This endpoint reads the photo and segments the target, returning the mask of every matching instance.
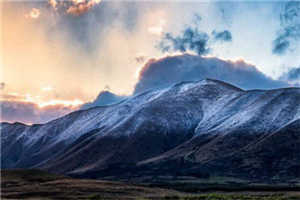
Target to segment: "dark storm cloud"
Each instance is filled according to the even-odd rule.
[[[291,44],[295,43],[295,42],[299,41],[300,37],[300,2],[294,1],[290,1],[288,2],[283,4],[282,13],[281,11],[280,18],[281,30],[278,32],[277,37],[273,42],[273,47],[272,51],[274,54],[281,55],[285,54],[290,48],[291,50]]]
[[[48,121],[52,120],[69,113],[73,111],[74,111],[74,109],[60,105],[50,106],[39,108],[36,104],[28,102],[10,101],[2,101],[0,102],[1,106],[1,112],[0,121],[13,122],[35,123],[44,123]]]
[[[220,41],[231,42],[232,40],[232,34],[227,30],[225,30],[220,32],[214,31],[213,30],[212,34],[214,38],[216,41]]]
[[[126,98],[126,96],[120,96],[112,93],[108,91],[101,91],[95,100],[91,102],[85,104],[81,106],[81,109],[87,109],[98,106],[103,106],[112,104],[117,103]]]
[[[232,84],[244,89],[270,89],[290,86],[287,83],[271,79],[261,72],[254,66],[243,61],[234,61],[236,62],[222,60],[214,57],[210,58],[199,56],[195,56],[187,54],[177,56],[172,56],[159,59],[152,59],[147,62],[143,68],[139,76],[139,82],[136,84],[134,93],[139,93],[154,88],[163,88],[179,82],[199,80],[207,78],[221,80]]]

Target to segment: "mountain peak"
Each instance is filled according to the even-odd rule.
[[[98,106],[104,106],[113,104],[118,102],[124,99],[126,97],[124,96],[120,96],[113,93],[108,90],[103,90],[105,91],[101,91],[93,102],[87,103],[82,106],[81,109],[86,109]]]
[[[185,89],[183,90],[189,90],[187,89],[199,87],[200,90],[203,86],[213,86],[216,88],[214,89],[219,89],[224,88],[222,89],[227,89],[239,92],[245,91],[235,86],[225,82],[213,79],[207,78],[205,79],[204,79],[196,81],[183,81],[172,86],[169,88],[177,87],[181,87]]]
[[[235,86],[232,84],[222,81],[214,79],[207,78],[202,81],[204,81],[210,84],[214,84],[219,85],[225,87],[235,89],[233,90],[243,91],[242,89],[236,86]]]

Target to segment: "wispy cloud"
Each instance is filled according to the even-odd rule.
[[[295,67],[297,68],[292,68],[286,72],[281,75],[279,79],[285,81],[290,82],[292,84],[297,84],[299,87],[300,81],[300,67]]]
[[[230,31],[226,30],[218,32],[214,31],[210,34],[200,30],[198,26],[199,21],[203,19],[199,15],[195,15],[197,16],[193,22],[194,24],[184,29],[180,34],[176,35],[168,32],[163,34],[161,40],[157,46],[162,52],[179,52],[183,53],[188,52],[194,52],[199,55],[205,55],[210,53],[211,49],[210,44],[216,41],[221,41],[228,42],[232,41],[232,36]]]
[[[277,37],[273,42],[273,47],[272,51],[274,54],[281,55],[285,54],[291,48],[291,44],[292,44],[300,40],[300,2],[296,1],[289,1],[285,3],[284,2],[282,14],[281,12],[280,17],[281,30],[278,31]]]
[[[216,41],[218,41],[231,42],[232,40],[232,36],[231,32],[230,32],[227,30],[222,31],[218,32],[214,30],[212,33],[213,36]]]

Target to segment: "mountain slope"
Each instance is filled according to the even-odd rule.
[[[161,174],[199,176],[206,174],[211,174],[235,176],[243,176],[249,178],[258,178],[262,176],[271,178],[278,174],[282,177],[300,176],[297,163],[300,163],[299,149],[300,143],[299,139],[300,135],[299,123],[300,119],[300,89],[292,88],[266,91],[262,90],[245,91],[220,81],[207,79],[202,81],[194,82],[183,82],[162,90],[149,91],[127,99],[117,104],[89,109],[72,113],[61,118],[42,125],[27,126],[22,124],[13,124],[1,123],[1,143],[2,147],[1,158],[2,168],[40,168],[55,172],[80,176],[100,177],[115,175],[125,176],[140,175],[152,175]],[[281,163],[287,163],[286,167]]]

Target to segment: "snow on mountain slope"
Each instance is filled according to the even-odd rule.
[[[159,165],[168,161],[188,160],[189,163],[208,163],[241,150],[247,146],[253,146],[260,141],[296,120],[300,119],[300,89],[296,88],[281,89],[268,91],[260,90],[245,91],[223,82],[207,79],[202,81],[192,82],[183,82],[161,90],[148,91],[126,99],[114,105],[104,106],[75,112],[45,124],[28,126],[21,124],[15,124],[1,123],[1,162],[3,168],[12,168],[19,167],[24,168],[37,167],[56,172],[71,174],[82,174],[109,169],[113,166],[131,166],[138,163],[138,166]]]
[[[215,133],[219,133],[221,129],[223,134],[237,128],[237,127],[241,130],[246,128],[249,133],[254,132],[271,132],[282,127],[292,121],[300,117],[300,93],[299,89],[291,88],[289,89],[283,89],[268,91],[249,91],[241,95],[222,108],[218,113],[203,120],[199,124],[196,130],[196,134]]]
[[[300,89],[296,88],[289,88],[285,89],[281,89],[268,91],[256,90],[240,93],[228,103],[223,106],[215,105],[211,107],[218,107],[217,112],[208,112],[200,122],[195,130],[194,137],[173,149],[153,158],[140,162],[140,164],[159,163],[168,160],[179,160],[177,159],[192,157],[193,162],[207,162],[226,155],[230,155],[234,152],[238,152],[246,146],[252,146],[274,132],[279,130],[294,121],[300,118]]]
[[[68,152],[57,157],[55,161],[48,161],[50,168],[64,168],[73,169],[73,165],[81,166],[75,171],[90,170],[95,170],[106,166],[112,163],[124,162],[127,163],[134,163],[141,160],[158,155],[178,145],[193,136],[194,130],[201,119],[206,109],[211,106],[210,101],[224,101],[223,96],[227,96],[226,101],[228,101],[243,91],[229,85],[210,80],[203,81],[177,84],[172,87],[158,91],[150,91],[128,99],[117,105],[106,109],[99,118],[100,123],[96,125],[97,131],[80,143],[70,147]],[[83,163],[75,161],[77,157],[83,157],[86,155],[90,156],[87,162]],[[193,86],[189,85],[189,90],[183,89],[188,84],[193,84]],[[52,166],[54,162],[56,167]]]

